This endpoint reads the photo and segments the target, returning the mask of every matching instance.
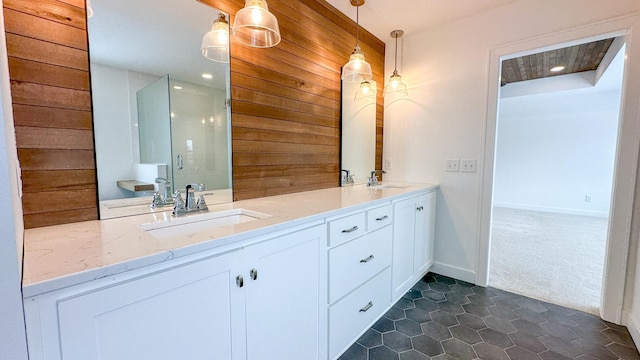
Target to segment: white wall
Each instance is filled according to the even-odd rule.
[[[15,143],[15,135],[11,107],[10,87],[8,77],[2,76],[0,83],[0,121],[4,124],[0,128],[0,193],[4,194],[3,199],[0,204],[0,257],[0,353],[2,358],[19,360],[28,358],[26,343],[26,337],[22,302],[21,283],[21,271],[23,240],[23,229],[22,214],[17,173],[17,155]],[[5,36],[4,30],[0,36],[0,73],[8,74],[8,69]],[[4,29],[4,20],[0,15],[0,28]]]
[[[480,204],[483,173],[482,168],[484,148],[490,50],[499,46],[579,27],[640,11],[640,1],[622,0],[606,3],[599,0],[522,0],[485,13],[440,26],[418,34],[405,34],[401,72],[409,88],[409,97],[385,104],[384,158],[392,161],[386,179],[438,183],[442,187],[437,200],[435,262],[434,270],[469,281],[475,281],[479,246]],[[478,159],[478,173],[445,173],[445,159]],[[387,52],[386,65],[387,78],[393,69],[393,52]],[[391,39],[387,46],[393,46]]]
[[[121,189],[116,186],[116,181],[132,179],[133,174],[132,165],[140,160],[137,139],[137,120],[136,91],[152,82],[156,81],[158,77],[115,68],[92,62],[91,67],[92,93],[96,156],[98,167],[98,191],[100,200],[107,200],[128,197],[132,197],[133,193]]]
[[[620,91],[597,92],[591,88],[567,92],[556,92],[538,95],[500,99],[494,182],[494,205],[514,208],[593,216],[608,216],[612,187],[620,102]],[[592,197],[590,202],[585,200],[586,195]]]

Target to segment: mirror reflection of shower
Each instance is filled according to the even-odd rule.
[[[169,180],[173,191],[184,188],[187,184],[194,183],[205,184],[208,189],[222,189],[229,188],[231,183],[231,175],[227,160],[229,156],[229,133],[230,129],[229,110],[226,104],[226,90],[178,80],[166,76],[137,92],[140,164],[156,167],[159,175]]]

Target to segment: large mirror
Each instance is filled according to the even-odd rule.
[[[99,200],[101,219],[173,209],[169,200],[151,209],[154,192],[166,200],[177,190],[185,189],[187,184],[205,184],[202,190],[208,204],[232,201],[231,166],[231,152],[230,71],[228,62],[216,62],[203,57],[200,49],[203,35],[209,31],[214,20],[218,18],[219,11],[195,0],[91,0],[93,14],[88,20],[93,108]]]
[[[376,83],[371,81],[365,84],[344,82],[342,84],[341,155],[341,185],[359,184],[366,183],[371,173],[375,168],[376,146]]]

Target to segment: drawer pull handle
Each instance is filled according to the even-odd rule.
[[[377,220],[375,221],[382,221],[388,219],[388,216],[386,215],[383,216],[375,219]]]
[[[366,263],[374,259],[374,255],[373,254],[364,259],[360,260],[360,263]]]
[[[258,271],[255,269],[251,269],[250,274],[251,279],[253,280],[257,280],[258,275]]]
[[[236,283],[239,288],[242,288],[244,285],[244,280],[242,276],[238,275],[236,278]]]
[[[359,310],[359,312],[367,312],[372,306],[373,308],[373,304],[371,300],[369,303]]]
[[[420,211],[424,210],[424,206],[421,206],[416,208],[418,209],[416,210]]]
[[[352,228],[344,230],[342,230],[342,233],[350,233],[358,230],[358,226],[353,226]]]

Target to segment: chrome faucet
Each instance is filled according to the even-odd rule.
[[[371,170],[371,174],[370,178],[368,178],[367,186],[373,186],[378,185],[378,179],[376,175],[377,172],[383,173],[381,174],[387,173],[383,170],[373,170],[372,172]]]
[[[174,206],[172,214],[175,216],[180,216],[191,212],[206,211],[209,209],[205,201],[204,194],[200,194],[196,202],[195,197],[195,191],[202,191],[206,190],[206,186],[203,184],[187,184],[185,190],[186,199],[183,202],[182,198],[177,190],[174,199]]]
[[[195,198],[195,191],[202,191],[206,190],[206,186],[203,184],[188,184],[185,189],[186,195],[185,207],[189,210],[195,209],[197,208],[197,204]]]

